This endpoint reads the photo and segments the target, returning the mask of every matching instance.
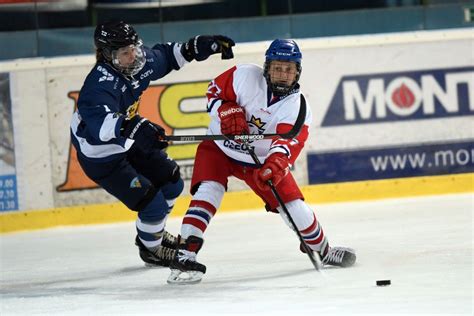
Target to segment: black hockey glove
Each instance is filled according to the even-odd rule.
[[[124,120],[121,130],[121,134],[125,137],[135,140],[134,144],[144,152],[148,152],[154,149],[163,149],[167,147],[168,143],[160,139],[165,135],[165,130],[160,126],[152,122],[145,118],[140,117],[139,115],[135,115],[132,119],[128,120]]]
[[[181,53],[185,59],[189,62],[194,59],[198,61],[202,61],[207,59],[211,54],[221,53],[221,59],[231,59],[234,57],[232,49],[232,46],[235,46],[235,42],[231,39],[225,36],[221,35],[215,35],[211,36],[207,35],[199,35],[192,38],[181,46]]]

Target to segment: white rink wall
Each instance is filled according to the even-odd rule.
[[[431,31],[297,40],[303,53],[303,69],[300,84],[315,117],[308,142],[295,167],[294,173],[299,184],[328,183],[378,179],[379,174],[365,178],[346,178],[338,168],[344,164],[344,151],[356,155],[368,148],[388,148],[397,152],[403,147],[437,144],[456,150],[453,155],[458,168],[453,171],[443,167],[413,174],[392,172],[380,177],[385,178],[468,172],[472,172],[472,152],[474,99],[474,31],[470,29],[459,30]],[[0,74],[4,74],[9,84],[14,145],[14,174],[1,164],[0,177],[13,180],[14,187],[4,192],[3,211],[48,209],[73,205],[106,203],[116,201],[106,193],[87,182],[73,161],[74,154],[71,150],[69,127],[70,118],[75,106],[75,98],[94,62],[94,57],[90,55],[64,58],[17,60],[0,63]],[[206,120],[204,95],[208,81],[237,63],[263,64],[265,51],[269,42],[236,44],[234,60],[223,61],[216,57],[201,63],[194,62],[156,82],[142,99],[140,109],[141,114],[165,124],[168,132],[179,134],[204,134]],[[195,145],[171,146],[169,152],[182,166],[184,178],[189,179]],[[331,176],[321,170],[308,168],[309,159],[315,159],[329,171],[331,167],[326,162],[342,159]],[[231,182],[231,190],[243,190],[241,183]],[[12,203],[6,208],[7,194]],[[327,160],[320,153],[330,153]]]

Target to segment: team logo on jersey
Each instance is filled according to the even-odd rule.
[[[219,95],[222,91],[222,89],[216,84],[214,80],[213,80],[209,83],[208,88],[208,89],[206,93],[209,95],[215,95],[215,96]]]
[[[100,77],[98,81],[100,82],[105,81],[112,81],[114,80],[114,76],[107,71],[107,69],[99,65],[97,68],[98,71],[102,73],[103,76]]]
[[[132,79],[131,84],[133,88],[133,89],[137,89],[140,85],[140,82],[137,80],[133,80]]]
[[[153,74],[153,70],[151,69],[148,70],[140,75],[140,79],[144,79],[150,75]]]
[[[264,130],[265,131],[264,127],[266,124],[266,122],[264,122],[260,119],[262,118],[256,118],[256,117],[252,115],[251,119],[248,123],[251,134],[263,134]]]
[[[131,105],[127,108],[127,117],[130,118],[134,117],[138,112],[139,105],[140,101],[140,99],[136,101]]]
[[[138,176],[134,178],[133,178],[130,184],[130,188],[140,188],[142,187],[141,183],[138,178]]]

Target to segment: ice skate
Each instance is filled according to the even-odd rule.
[[[140,257],[145,263],[146,267],[168,267],[173,259],[176,253],[175,248],[177,244],[177,238],[166,232],[163,237],[162,245],[158,246],[157,251],[152,251],[145,246],[140,240],[137,234],[135,241],[136,246],[139,248],[139,253]],[[173,237],[176,245],[174,247],[173,244]],[[165,235],[168,235],[166,241],[165,240]],[[168,247],[165,245],[173,246],[173,248]]]
[[[178,249],[174,258],[170,264],[171,272],[167,282],[170,284],[190,284],[199,283],[206,271],[206,266],[196,261],[196,256],[203,243],[203,239],[195,236],[190,236],[188,239],[184,240],[179,237],[179,242]]]
[[[341,267],[350,267],[355,263],[356,259],[356,255],[354,249],[350,248],[340,247],[329,247],[329,249],[325,256],[322,259],[322,265],[329,265]]]
[[[166,231],[164,231],[162,238],[163,238],[161,244],[163,246],[169,248],[176,249],[178,245],[178,238],[170,233]]]

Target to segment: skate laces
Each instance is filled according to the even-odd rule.
[[[197,253],[186,250],[181,249],[178,252],[177,258],[179,262],[183,263],[187,261],[191,261],[195,262],[196,260],[196,254]]]
[[[174,257],[176,253],[176,250],[162,246],[159,246],[155,254],[159,259],[171,261]]]
[[[162,243],[163,243],[175,246],[176,244],[177,246],[177,237],[174,236],[167,231],[164,231],[163,236],[162,235],[163,240]]]
[[[346,250],[347,249],[339,247],[337,248],[330,248],[327,254],[323,259],[322,262],[323,264],[334,263],[341,263]]]

